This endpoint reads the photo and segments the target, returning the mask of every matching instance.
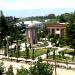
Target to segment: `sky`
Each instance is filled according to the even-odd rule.
[[[46,15],[53,13],[57,15],[60,14],[68,12],[74,12],[75,8],[75,0],[0,0],[0,10],[2,10],[5,16],[10,16],[23,17],[34,16],[38,16],[38,15],[40,16],[43,15],[41,16]]]

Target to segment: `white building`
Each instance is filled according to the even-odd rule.
[[[16,23],[17,26],[21,26],[22,23],[23,23],[27,26],[25,27],[29,27],[31,25],[35,26],[37,28],[43,28],[44,26],[45,25],[41,22],[37,21],[23,21],[23,22]]]

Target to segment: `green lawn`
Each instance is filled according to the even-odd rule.
[[[64,52],[64,54],[66,54],[73,55],[74,51],[75,50],[71,50],[65,49],[64,51],[60,51],[60,53]]]
[[[50,50],[50,52],[57,49],[53,48],[39,48],[40,49],[35,49],[34,52],[34,56],[37,57],[41,55],[46,54],[47,50],[48,49]],[[24,57],[26,55],[26,51],[21,51],[23,52],[20,52],[21,57]],[[30,59],[32,56],[32,50],[33,49],[29,50]]]
[[[67,56],[61,56],[57,55],[55,56],[56,60],[66,61],[67,60],[72,60],[72,58]],[[49,55],[49,59],[53,59],[54,61],[53,56],[52,54],[50,57]]]
[[[66,56],[64,55],[67,54],[72,55],[74,51],[73,50],[69,50],[65,49],[64,51],[60,51],[59,54],[60,55],[55,55],[56,60],[72,60],[72,57]],[[50,54],[49,59],[53,59],[53,55],[51,55]]]

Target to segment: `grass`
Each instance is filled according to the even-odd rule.
[[[60,60],[64,61],[68,60],[72,60],[72,58],[67,56],[61,56],[57,55],[55,56],[56,60]],[[49,58],[49,59],[53,59],[53,55],[52,54]]]
[[[35,49],[34,52],[34,57],[37,57],[41,55],[46,54],[47,50],[48,49],[50,50],[50,52],[56,49],[54,48],[39,48],[40,49]],[[26,51],[21,51],[23,52],[20,52],[21,57],[25,56],[26,55]],[[30,58],[32,58],[32,54],[33,50],[31,50],[33,49],[29,50],[29,54]]]
[[[56,60],[72,60],[72,57],[66,56],[64,55],[67,54],[73,55],[71,54],[73,54],[73,50],[68,50],[66,49],[63,51],[58,52],[61,54],[55,56],[56,58]],[[49,58],[52,59],[53,59],[53,55],[50,55]],[[64,54],[62,54],[63,52]]]
[[[64,54],[66,54],[73,55],[74,51],[75,50],[71,50],[65,49],[64,51],[60,51],[60,52],[64,52]]]

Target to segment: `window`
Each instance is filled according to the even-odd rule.
[[[55,29],[58,31],[59,31],[59,28]]]

